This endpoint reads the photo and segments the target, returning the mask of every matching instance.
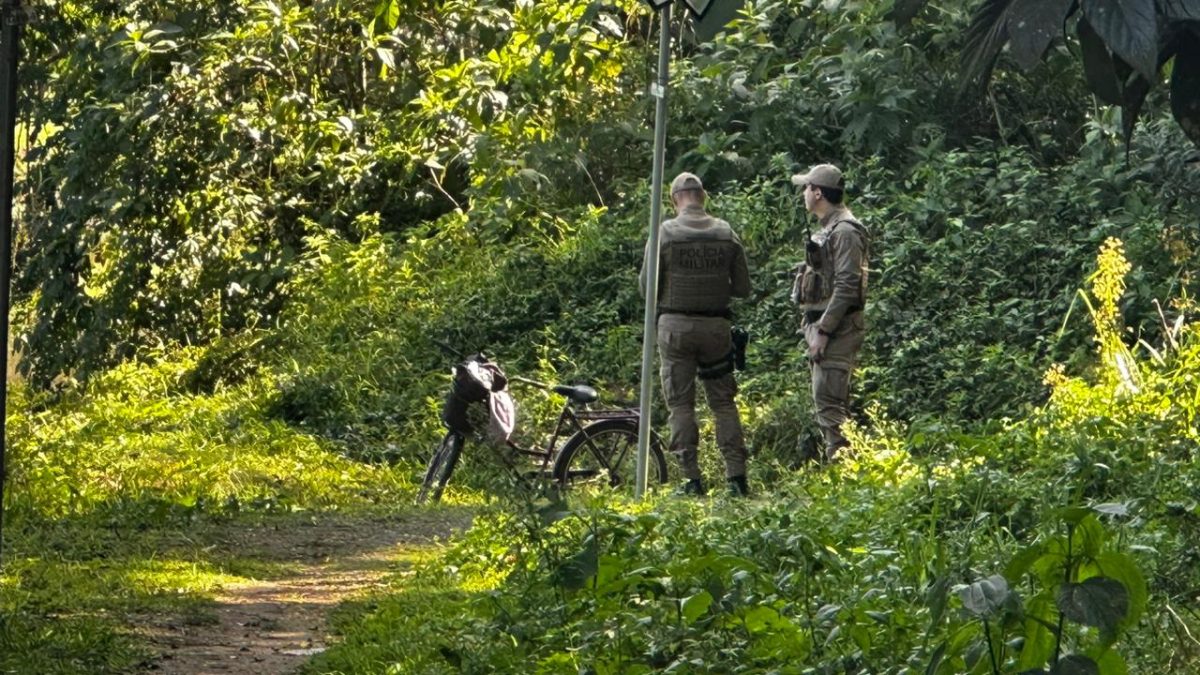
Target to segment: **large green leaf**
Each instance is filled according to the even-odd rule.
[[[749,632],[754,632],[762,630],[778,617],[778,613],[772,608],[768,606],[758,606],[747,609],[742,616],[744,624]]]
[[[963,67],[962,76],[964,84],[989,78],[997,56],[1008,38],[1007,21],[1012,6],[1016,0],[984,0],[975,11],[967,32],[963,54]]]
[[[1122,121],[1124,140],[1127,145],[1131,138],[1142,108],[1152,86],[1150,82],[1137,73],[1133,73],[1125,81],[1121,94]]]
[[[1200,0],[1160,0],[1159,7],[1162,13],[1163,17],[1169,20],[1200,20]]]
[[[1151,82],[1133,69],[1120,57],[1111,52],[1086,18],[1081,18],[1078,25],[1084,63],[1085,76],[1092,91],[1104,102],[1122,107],[1122,121],[1124,138],[1127,144],[1132,135],[1138,116],[1152,86]],[[1115,509],[1121,505],[1103,505],[1108,509]]]
[[[1055,514],[1063,523],[1072,526],[1076,526],[1085,518],[1093,513],[1091,508],[1079,506],[1069,506],[1057,510]]]
[[[706,590],[701,591],[682,600],[681,603],[681,616],[685,624],[692,624],[709,609],[714,600],[712,595]]]
[[[1027,70],[1037,66],[1053,38],[1062,32],[1065,19],[1074,0],[1015,0],[1007,20],[1007,31],[1010,37],[1010,46],[1012,55],[1020,67]]]
[[[1051,628],[1056,626],[1057,612],[1047,592],[1030,599],[1025,608],[1025,640],[1020,653],[1017,666],[1021,671],[1040,668],[1053,654],[1056,638],[1055,631]]]
[[[1060,588],[1056,604],[1066,618],[1076,623],[1098,628],[1107,635],[1112,635],[1129,612],[1129,595],[1124,585],[1113,579],[1105,577],[1092,577],[1080,583],[1066,583]]]
[[[1108,648],[1101,651],[1093,650],[1089,650],[1089,655],[1094,658],[1098,666],[1100,675],[1129,675],[1128,667],[1125,661],[1115,649]]]
[[[1177,122],[1194,143],[1200,144],[1200,32],[1191,29],[1188,39],[1181,39],[1179,48],[1175,55],[1171,81],[1171,104],[1172,112]]]
[[[1053,38],[1062,31],[1064,22],[1075,5],[1074,0],[985,0],[975,10],[968,30],[964,52],[964,79],[969,82],[979,78],[987,79],[1001,50],[1006,42],[1010,44],[1012,55],[1021,68],[1030,69],[1040,61]]]
[[[555,572],[555,581],[562,587],[569,590],[577,590],[583,588],[589,579],[595,575],[599,568],[599,544],[594,536],[589,535],[586,540],[581,551],[564,561]]]
[[[1076,556],[1095,557],[1099,554],[1108,536],[1102,525],[1094,514],[1090,513],[1072,529],[1072,550]]]
[[[400,6],[400,0],[380,0],[376,6],[374,14],[375,18],[374,23],[374,29],[376,34],[385,33],[395,30],[399,22]]]
[[[1023,576],[1030,571],[1034,564],[1046,553],[1048,548],[1044,542],[1039,542],[1022,549],[1017,555],[1012,557],[1004,572],[1004,576],[1013,584],[1019,584]]]
[[[950,578],[946,575],[940,575],[928,587],[925,594],[925,601],[930,613],[930,625],[939,625],[943,617],[948,598],[950,586]]]
[[[1085,17],[1108,48],[1130,65],[1147,80],[1155,81],[1158,70],[1158,21],[1154,0],[1081,0],[1081,8]]]
[[[1129,625],[1139,620],[1146,609],[1148,598],[1148,590],[1144,576],[1132,558],[1125,554],[1112,552],[1097,556],[1093,562],[1088,568],[1092,567],[1100,573],[1097,575],[1118,581],[1124,586],[1129,598],[1129,607],[1128,614],[1125,620],[1125,625]]]
[[[1088,20],[1081,17],[1077,28],[1080,41],[1085,76],[1089,89],[1103,102],[1114,105],[1121,104],[1121,84],[1117,75],[1112,55]]]
[[[987,578],[956,589],[965,609],[975,617],[986,619],[996,615],[1010,598],[1011,593],[1007,581],[1001,575],[993,575]]]

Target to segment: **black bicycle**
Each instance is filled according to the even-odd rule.
[[[632,492],[636,479],[636,461],[640,413],[634,408],[591,408],[600,399],[596,389],[585,385],[549,384],[521,377],[508,378],[497,365],[480,353],[462,360],[454,366],[451,389],[444,402],[441,419],[448,431],[431,456],[416,500],[418,504],[439,500],[458,463],[468,437],[486,434],[493,441],[487,445],[503,450],[499,454],[503,463],[524,482],[530,477],[545,478],[564,488],[592,485]],[[558,417],[555,428],[544,449],[525,447],[510,438],[515,426],[516,403],[507,391],[510,380],[557,393],[566,399]],[[661,440],[652,433],[648,456],[647,485],[665,484],[669,478]],[[531,471],[523,471],[513,462],[514,457],[532,458],[535,465]],[[486,422],[480,420],[480,408],[487,409]]]

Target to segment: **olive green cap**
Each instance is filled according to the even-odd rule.
[[[799,173],[792,176],[793,185],[802,186],[810,184],[820,187],[839,189],[844,189],[844,182],[841,170],[831,164],[819,164],[814,166],[806,173]]]

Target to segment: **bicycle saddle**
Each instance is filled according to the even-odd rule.
[[[592,387],[585,385],[560,385],[553,386],[553,391],[568,398],[572,401],[579,404],[585,404],[597,401],[599,397],[597,391]]]

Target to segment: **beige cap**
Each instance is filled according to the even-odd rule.
[[[814,166],[806,173],[792,175],[793,185],[802,186],[810,184],[820,187],[843,189],[844,183],[841,170],[830,164],[819,164]]]
[[[702,183],[699,177],[692,173],[684,172],[677,175],[672,182],[670,191],[672,196],[679,192],[689,190],[704,190]]]

